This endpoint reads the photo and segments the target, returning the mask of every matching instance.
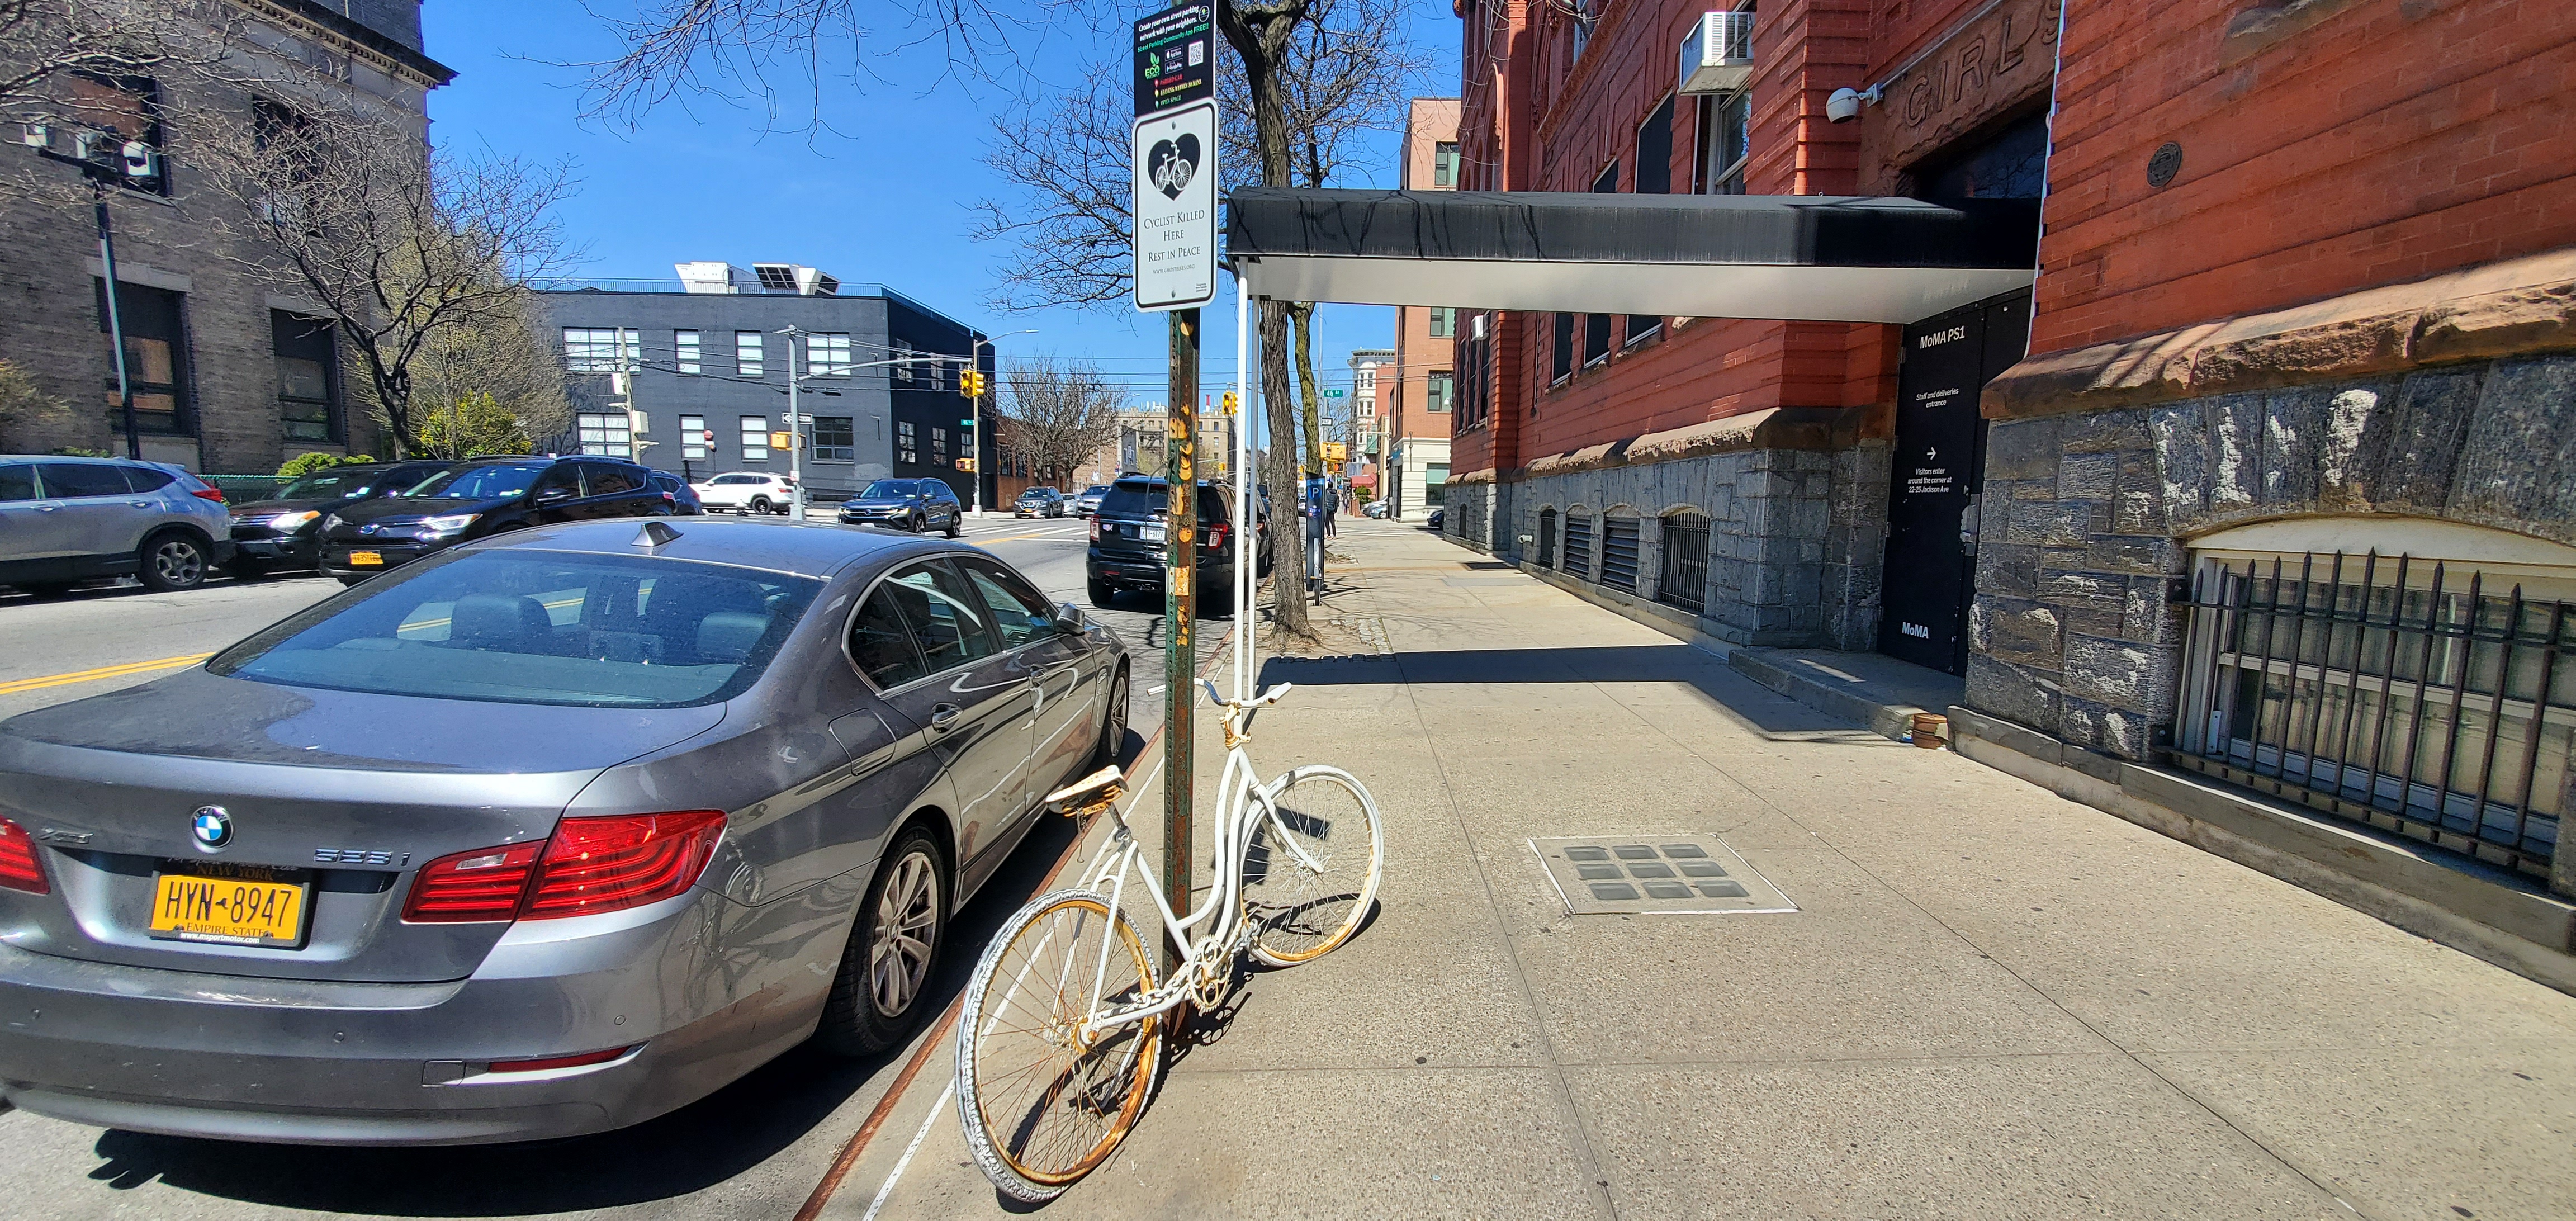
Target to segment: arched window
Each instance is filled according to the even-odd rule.
[[[1661,517],[1661,553],[1656,595],[1657,601],[1697,613],[1704,611],[1710,531],[1708,516],[1692,509],[1677,509]]]
[[[2571,741],[2576,732],[2576,548],[2499,531],[2428,520],[2337,517],[2257,523],[2195,539],[2185,662],[2175,730],[2177,761],[2203,772],[2532,873],[2547,874],[2569,792]]]
[[[1537,529],[1537,564],[1542,568],[1554,568],[1556,563],[1556,550],[1558,527],[1558,512],[1552,505],[1539,510]]]

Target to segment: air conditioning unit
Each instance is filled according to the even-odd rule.
[[[1678,92],[1688,95],[1725,94],[1743,90],[1753,71],[1753,29],[1755,13],[1751,11],[1705,12],[1681,43]]]

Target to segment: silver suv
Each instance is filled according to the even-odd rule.
[[[118,459],[0,455],[0,583],[40,595],[58,593],[83,580],[134,574],[150,589],[165,591],[195,587],[205,579],[209,569],[231,559],[230,520],[220,492],[174,465]]]

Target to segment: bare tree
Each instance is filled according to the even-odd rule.
[[[24,443],[26,437],[55,428],[73,417],[72,409],[59,397],[46,393],[20,364],[0,359],[0,452],[11,447],[34,448]]]
[[[472,438],[492,433],[506,420],[518,442],[513,452],[526,452],[529,438],[556,436],[569,430],[573,415],[564,366],[552,346],[541,337],[533,297],[522,295],[515,310],[500,310],[463,324],[441,329],[424,342],[413,362],[411,403],[425,451],[443,457],[465,457]],[[492,442],[486,452],[505,452]]]
[[[1103,82],[1120,79],[1110,72],[1092,72],[1090,88],[1058,94],[1036,114],[997,118],[983,163],[1022,188],[1015,199],[980,199],[971,208],[970,236],[979,241],[1005,243],[1009,252],[992,304],[1008,311],[1060,305],[1115,307],[1127,299],[1132,278],[1130,104],[1118,89]]]
[[[1073,471],[1118,437],[1117,412],[1125,397],[1093,364],[1043,357],[1015,362],[1003,371],[1002,413],[1013,427],[1005,431],[1004,451],[1045,478]]]
[[[219,207],[209,223],[247,239],[230,245],[233,259],[281,290],[315,303],[332,321],[366,377],[365,389],[390,430],[395,451],[406,456],[421,450],[415,397],[425,355],[474,335],[508,336],[528,318],[527,280],[561,273],[571,259],[552,209],[572,188],[566,169],[490,154],[460,157],[439,153],[375,118],[326,110],[292,112],[263,103],[246,120],[208,114],[189,131],[186,152]]]
[[[0,0],[0,122],[56,129],[52,143],[60,151],[70,151],[73,131],[113,132],[122,140],[146,139],[154,118],[131,85],[136,81],[239,81],[246,79],[234,56],[244,24],[243,13],[219,0]],[[0,175],[0,192],[57,205],[87,198],[90,191],[61,176]]]

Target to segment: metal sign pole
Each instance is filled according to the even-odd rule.
[[[791,327],[786,332],[788,340],[788,372],[790,407],[789,415],[790,453],[790,519],[800,523],[806,520],[806,490],[801,468],[801,453],[803,446],[802,418],[797,346],[796,340],[801,331]]]
[[[113,364],[119,391],[121,418],[129,459],[140,460],[139,430],[124,341],[118,297],[118,280],[105,183],[94,181],[95,213],[104,282],[104,308],[112,345]]]
[[[1200,310],[1182,309],[1170,313],[1170,363],[1167,420],[1168,478],[1167,482],[1166,677],[1165,845],[1164,880],[1166,897],[1176,911],[1189,910],[1192,881],[1191,823],[1194,774],[1193,708],[1195,663],[1194,620],[1196,554],[1198,545],[1195,466],[1200,336]],[[1165,941],[1165,972],[1179,968],[1180,948]]]
[[[1236,490],[1234,591],[1235,635],[1234,697],[1248,700],[1252,695],[1252,632],[1258,567],[1261,554],[1255,481],[1251,469],[1248,421],[1252,418],[1248,376],[1249,293],[1237,264],[1237,283],[1235,416],[1230,422]]]

